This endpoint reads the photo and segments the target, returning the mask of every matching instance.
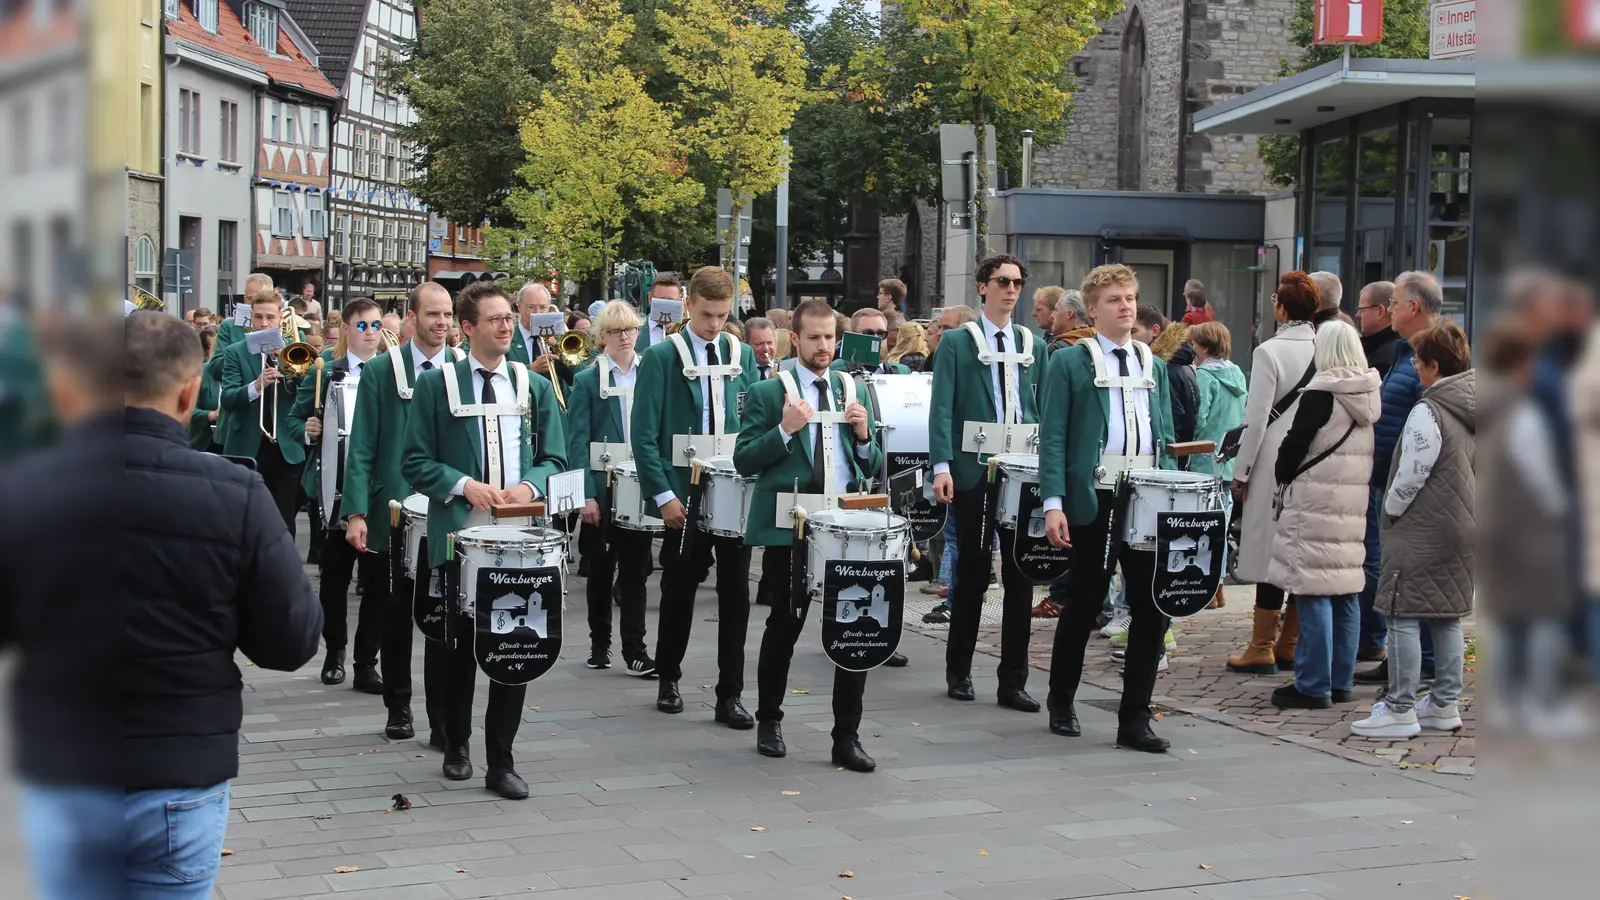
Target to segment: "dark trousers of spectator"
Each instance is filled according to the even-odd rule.
[[[369,553],[363,561],[360,577],[364,585],[362,606],[376,601],[382,611],[380,636],[380,657],[386,710],[410,709],[413,693],[411,666],[414,637],[413,604],[415,581],[400,572],[394,590],[390,588],[389,553]],[[446,678],[444,668],[447,657],[445,644],[437,641],[424,640],[424,679],[425,711],[430,731],[442,732],[439,710],[440,699]]]
[[[718,701],[742,695],[745,657],[744,646],[749,616],[749,579],[750,551],[739,538],[716,536],[704,532],[694,535],[693,548],[687,559],[681,553],[682,531],[666,530],[661,553],[662,580],[656,656],[657,671],[662,681],[679,681],[695,614],[695,594],[709,569],[714,552],[716,563],[716,589],[718,601],[718,678],[716,694]]]
[[[285,461],[277,444],[263,438],[256,459],[257,471],[261,476],[291,536],[296,533],[296,514],[300,490],[300,478],[303,465],[290,465]]]
[[[344,529],[335,528],[326,530],[320,558],[319,596],[324,614],[323,638],[328,649],[342,651],[347,647],[349,636],[347,617],[349,590],[360,553],[346,541]],[[365,590],[359,604],[352,661],[358,666],[375,665],[378,660],[384,600]],[[367,554],[367,559],[360,560],[365,569],[362,580],[370,585],[370,571],[373,567],[373,554]]]
[[[479,670],[473,648],[475,620],[461,612],[459,600],[451,600],[451,611],[447,616],[447,645],[441,710],[447,748],[466,747],[471,734],[473,700]],[[486,760],[489,774],[514,770],[512,746],[519,729],[526,696],[526,685],[512,686],[490,681],[484,719]],[[456,583],[459,576],[452,573],[450,583]]]
[[[1113,499],[1109,491],[1099,491],[1099,513],[1093,521],[1068,529],[1076,555],[1071,575],[1072,588],[1059,617],[1052,651],[1048,705],[1053,718],[1064,716],[1080,684],[1088,640],[1107,592],[1116,562],[1122,566],[1131,618],[1119,720],[1122,728],[1136,727],[1150,720],[1150,704],[1169,619],[1155,607],[1152,595],[1152,579],[1156,562],[1154,552],[1133,550],[1119,542],[1116,560],[1102,564]]]
[[[788,587],[786,569],[780,567],[777,551],[786,551],[782,559],[787,560],[787,551],[791,548],[773,547],[763,547],[761,553],[761,573],[757,588],[756,603],[763,605],[772,606],[783,602],[789,592]]]
[[[781,703],[787,694],[788,676],[794,651],[805,624],[805,612],[796,613],[795,604],[786,588],[772,603],[763,633],[758,661],[758,706],[755,717],[759,722],[781,722],[784,716]],[[836,743],[857,739],[867,673],[848,671],[835,666],[832,705],[835,720],[831,735]],[[770,558],[774,567],[787,577],[792,556],[792,546],[765,547],[764,563]]]
[[[990,582],[993,564],[992,545],[983,541],[985,518],[992,522],[996,512],[993,502],[986,505],[987,490],[979,489],[955,492],[950,512],[955,521],[958,554],[953,574],[954,584],[950,590],[951,614],[947,650],[947,683],[970,677],[985,593]],[[997,672],[999,692],[1025,689],[1028,675],[1028,646],[1031,633],[1032,582],[1017,569],[1010,553],[1003,553],[1001,576],[1002,590],[1001,660]]]
[[[646,581],[650,573],[651,533],[612,527],[610,547],[598,539],[598,530],[585,525],[585,531],[597,534],[589,549],[589,575],[586,582],[591,651],[597,653],[609,652],[611,641],[613,599],[619,610],[620,642],[624,659],[629,661],[646,657]]]

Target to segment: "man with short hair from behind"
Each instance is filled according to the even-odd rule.
[[[1204,283],[1197,279],[1190,279],[1185,283],[1183,292],[1186,305],[1186,310],[1180,321],[1186,325],[1190,325],[1213,321],[1214,314],[1205,293]]]
[[[16,759],[23,780],[22,809],[41,900],[123,897],[203,898],[211,896],[228,817],[229,781],[238,775],[241,686],[236,651],[261,668],[293,672],[313,657],[321,628],[321,611],[272,498],[257,475],[224,459],[189,449],[185,430],[200,391],[202,354],[198,335],[177,316],[138,310],[119,322],[71,322],[40,333],[48,390],[64,429],[59,444],[0,473],[0,490],[10,514],[0,526],[0,566],[8,575],[0,610],[0,643],[20,650],[14,695]],[[85,573],[85,546],[116,546],[109,571]],[[77,540],[40,542],[33,530],[42,526]]]
[[[1340,315],[1343,290],[1341,281],[1335,273],[1327,271],[1317,271],[1308,274],[1318,289],[1320,298],[1319,306],[1313,318],[1313,324],[1319,325],[1323,322],[1336,318]]]

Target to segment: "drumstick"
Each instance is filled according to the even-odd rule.
[[[325,361],[320,355],[315,361],[314,367],[315,369],[315,408],[319,413],[323,407],[322,388],[322,379]]]
[[[395,528],[399,526],[403,508],[401,501],[390,500],[390,516],[391,528]]]

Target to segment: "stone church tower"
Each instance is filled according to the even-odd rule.
[[[1288,22],[1295,0],[1126,0],[1124,7],[1070,64],[1077,86],[1067,132],[1059,145],[1035,152],[1031,185],[1037,188],[1222,193],[1271,193],[1275,190],[1257,153],[1257,135],[1202,136],[1191,133],[1193,113],[1279,79],[1280,58],[1295,59],[1301,50],[1291,43]],[[939,305],[936,243],[941,232],[937,203],[919,204],[919,216],[885,218],[881,228],[880,265],[884,277],[911,275],[916,285],[912,308],[928,309]],[[1020,173],[1011,173],[1012,184],[1017,186]]]

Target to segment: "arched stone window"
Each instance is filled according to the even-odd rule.
[[[1140,190],[1144,188],[1145,154],[1145,112],[1149,95],[1150,81],[1146,50],[1146,31],[1141,12],[1137,7],[1130,14],[1123,33],[1120,62],[1119,108],[1117,144],[1117,188],[1127,190]]]
[[[156,293],[158,266],[156,246],[148,235],[141,235],[135,245],[134,274],[134,283],[139,287],[152,293]]]

